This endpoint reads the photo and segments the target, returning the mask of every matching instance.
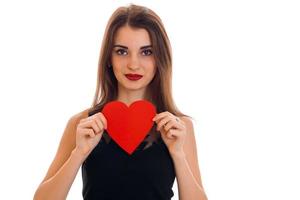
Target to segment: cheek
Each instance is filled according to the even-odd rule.
[[[116,55],[114,52],[111,56],[111,60],[113,65],[120,66],[124,66],[125,63],[126,65],[127,60],[125,56],[122,56]]]
[[[145,63],[144,62],[145,66],[147,66],[147,71],[150,76],[153,76],[154,75],[156,71],[156,67],[154,59],[151,59],[147,60]]]
[[[113,70],[114,74],[118,80],[121,78],[123,73],[122,74],[122,70],[120,66],[122,65],[117,64],[113,64]]]
[[[157,69],[155,68],[157,67],[153,67],[152,72],[152,74],[153,78],[155,74]]]
[[[112,63],[114,71],[114,72],[118,74],[118,73],[122,73],[122,69],[124,65],[125,67],[126,62],[124,62],[124,60],[116,58],[112,58]]]
[[[152,80],[155,75],[156,71],[156,67],[151,67],[151,69],[148,69],[147,74],[148,79],[151,79]]]

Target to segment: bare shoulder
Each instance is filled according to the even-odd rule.
[[[189,129],[193,128],[193,123],[191,118],[187,116],[181,116],[183,117],[179,117],[184,123],[187,127],[187,129]]]
[[[78,122],[82,119],[87,118],[89,113],[87,112],[89,112],[89,108],[86,109],[74,114],[74,115],[70,117],[69,121],[76,122]]]
[[[66,142],[73,142],[72,146],[76,147],[75,146],[75,136],[77,125],[79,124],[80,120],[85,118],[89,116],[88,115],[89,108],[88,108],[86,109],[85,109],[72,115],[68,120],[67,124],[66,124],[64,132],[62,137],[61,142],[65,141]],[[65,137],[69,139],[64,139]]]

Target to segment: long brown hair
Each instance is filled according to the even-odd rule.
[[[157,67],[156,73],[153,79],[148,85],[146,95],[146,99],[153,103],[156,107],[158,113],[165,111],[168,111],[177,116],[188,116],[179,111],[174,102],[172,96],[172,55],[170,42],[160,17],[150,9],[146,7],[133,4],[128,5],[130,6],[117,8],[112,15],[109,20],[105,30],[99,57],[96,90],[92,106],[89,111],[89,114],[93,114],[102,110],[103,106],[107,103],[113,100],[116,100],[118,91],[117,80],[113,72],[111,65],[111,53],[113,49],[114,36],[119,28],[123,26],[128,25],[133,28],[143,28],[147,30],[153,47],[153,54],[155,59],[155,63]]]

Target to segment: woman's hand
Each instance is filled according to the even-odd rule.
[[[185,124],[182,120],[171,113],[167,111],[166,112],[162,112],[156,115],[153,119],[157,124],[157,130],[160,131],[162,138],[164,142],[168,148],[170,154],[174,154],[183,153],[183,146],[186,134],[186,128]]]
[[[86,158],[99,142],[102,136],[104,129],[107,129],[107,121],[103,114],[100,112],[93,115],[83,119],[81,119],[77,127],[76,132],[76,145],[75,149],[82,155]]]

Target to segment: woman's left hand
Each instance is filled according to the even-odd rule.
[[[178,117],[167,111],[159,113],[153,119],[157,124],[157,130],[160,131],[162,139],[168,148],[168,149],[171,155],[172,154],[183,153],[183,146],[186,134],[186,127],[184,122]]]

